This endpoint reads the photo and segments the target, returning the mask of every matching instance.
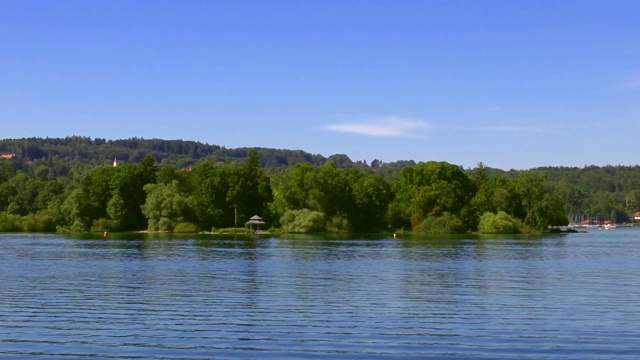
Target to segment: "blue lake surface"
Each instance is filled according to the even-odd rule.
[[[389,358],[512,359],[640,359],[640,229],[620,228],[583,233],[547,236],[463,237],[369,237],[365,238],[263,237],[166,236],[155,234],[111,234],[105,239],[96,235],[0,234],[0,358],[82,359],[87,358],[148,359],[224,359],[307,358],[364,359]]]

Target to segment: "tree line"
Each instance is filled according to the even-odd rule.
[[[541,168],[524,171],[505,171],[488,168],[481,163],[472,170],[444,162],[417,163],[408,161],[386,164],[378,160],[353,162],[345,155],[336,155],[326,158],[298,151],[259,149],[241,149],[237,158],[189,158],[190,162],[159,160],[141,149],[155,148],[170,151],[193,151],[205,151],[189,142],[133,139],[112,142],[110,146],[121,145],[145,155],[139,162],[110,154],[107,140],[73,137],[64,139],[25,139],[0,141],[0,154],[8,155],[0,159],[0,231],[62,231],[66,232],[155,230],[160,231],[208,231],[216,229],[243,227],[251,216],[260,215],[271,229],[289,232],[372,232],[405,230],[423,233],[508,232],[545,230],[550,226],[567,225],[569,215],[579,213],[620,222],[628,222],[639,204],[640,170],[636,167]],[[96,164],[80,160],[84,145],[88,153],[105,153]],[[282,166],[283,159],[294,159],[297,152],[299,157],[293,165]],[[266,153],[277,157],[266,161],[260,155]],[[61,145],[75,150],[62,151]],[[120,160],[113,166],[113,158]]]
[[[38,138],[8,139],[0,140],[0,154],[14,154],[17,164],[24,164],[30,161],[43,160],[54,162],[77,162],[93,165],[103,165],[111,163],[114,158],[125,162],[138,163],[148,155],[160,164],[169,164],[180,167],[192,166],[202,161],[217,162],[225,162],[245,159],[250,151],[257,151],[261,160],[261,166],[268,167],[286,167],[302,162],[308,162],[319,166],[328,160],[325,156],[312,154],[299,150],[291,150],[260,148],[245,148],[229,149],[222,146],[206,144],[194,141],[133,138],[117,140],[111,140],[78,136],[69,136],[64,138]],[[347,155],[334,155],[331,159],[336,163],[343,161]]]
[[[170,165],[160,166],[148,155],[138,164],[125,163],[114,166],[96,166],[83,172],[72,171],[66,176],[48,180],[48,171],[13,172],[5,166],[0,191],[0,228],[4,231],[61,231],[65,232],[154,230],[161,231],[192,231],[242,227],[251,216],[258,214],[272,227],[289,232],[374,232],[404,229],[427,233],[460,233],[477,230],[483,215],[504,212],[523,226],[539,229],[566,223],[562,205],[550,192],[549,183],[540,175],[528,172],[515,179],[487,177],[483,168],[478,168],[471,178],[457,166],[444,162],[430,162],[404,167],[400,172],[398,180],[388,181],[378,173],[352,168],[338,168],[331,160],[320,166],[300,162],[281,173],[269,174],[262,168],[256,151],[250,151],[246,160],[222,164],[203,162],[194,168],[180,169]]]

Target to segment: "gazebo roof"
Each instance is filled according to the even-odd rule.
[[[253,215],[255,216],[251,217],[249,221],[245,223],[250,224],[265,224],[265,222],[261,220],[263,219],[257,215]]]

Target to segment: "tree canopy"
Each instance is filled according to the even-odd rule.
[[[431,161],[420,163],[409,161],[386,163],[376,159],[369,166],[366,161],[352,161],[345,155],[334,155],[328,158],[295,150],[281,150],[258,148],[234,149],[180,140],[137,139],[111,140],[70,137],[63,139],[21,139],[0,141],[0,181],[0,231],[113,231],[194,229],[205,230],[243,226],[252,215],[260,215],[272,229],[374,232],[403,229],[429,233],[478,231],[479,227],[505,229],[504,219],[513,219],[514,224],[540,230],[553,226],[566,225],[572,215],[628,223],[640,206],[640,167],[615,166],[574,168],[540,168],[520,171],[492,169],[481,163],[473,169],[466,170],[455,164]]]

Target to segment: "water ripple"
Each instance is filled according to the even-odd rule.
[[[472,237],[390,239],[238,238],[191,237],[181,238],[134,235],[111,239],[49,235],[0,234],[0,358],[116,358],[120,359],[299,358],[381,358],[568,359],[639,358],[640,274],[638,231],[630,228],[607,232],[535,238],[523,237],[482,238]]]

